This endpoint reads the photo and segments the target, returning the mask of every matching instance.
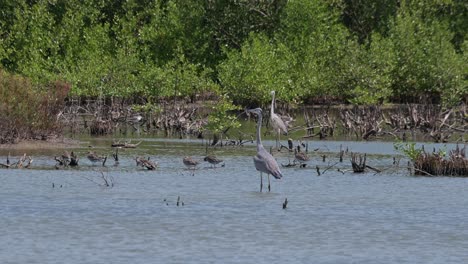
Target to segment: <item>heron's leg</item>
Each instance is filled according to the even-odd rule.
[[[276,141],[276,145],[278,151],[279,149],[280,134],[281,133],[280,129],[278,129],[276,135],[277,133]]]
[[[262,178],[262,172],[260,172],[260,181],[261,179],[260,184],[260,192],[262,192],[263,183]]]
[[[268,174],[268,191],[270,192],[271,191],[270,182],[270,174]]]

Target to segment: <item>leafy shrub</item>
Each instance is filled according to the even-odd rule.
[[[206,128],[214,134],[223,134],[227,132],[230,128],[236,128],[240,127],[240,124],[238,118],[234,113],[241,108],[232,104],[227,96],[222,96],[220,100],[215,104],[217,105],[212,106],[212,110],[208,117],[208,123]]]
[[[402,98],[411,98],[413,94],[413,100],[420,102],[435,99],[439,101],[441,97],[444,102],[448,104],[453,101],[453,94],[460,95],[467,94],[466,64],[461,55],[457,54],[455,49],[450,41],[453,37],[446,23],[436,20],[424,19],[424,14],[421,9],[411,9],[406,5],[402,5],[395,20],[394,24],[391,28],[389,37],[393,43],[395,52],[396,62],[392,75],[394,94]]]
[[[414,162],[414,161],[418,159],[418,158],[421,154],[423,150],[421,148],[417,148],[416,143],[414,142],[398,142],[394,143],[394,149],[399,152],[401,153],[412,161]]]
[[[275,90],[281,96],[291,99],[295,96],[290,75],[292,71],[291,67],[294,65],[294,59],[288,49],[283,45],[276,45],[263,35],[252,34],[239,52],[234,50],[227,53],[228,59],[220,65],[219,76],[222,86],[222,90],[237,104],[247,105],[251,104],[256,105],[262,105],[271,100],[270,91]]]
[[[33,138],[38,139],[45,139],[51,136],[56,136],[61,132],[61,128],[58,122],[58,113],[63,109],[64,100],[67,95],[70,88],[68,84],[61,82],[55,82],[41,89],[33,86],[30,80],[26,78],[6,73],[0,69],[0,143],[4,143],[15,142],[16,140]]]

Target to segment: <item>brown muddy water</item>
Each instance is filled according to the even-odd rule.
[[[255,171],[252,157],[255,153],[255,145],[249,142],[242,147],[209,148],[209,152],[224,160],[224,165],[214,169],[202,161],[206,153],[206,140],[151,138],[133,139],[132,143],[143,142],[135,149],[120,149],[119,164],[115,165],[112,157],[111,138],[80,138],[80,146],[72,148],[80,157],[79,167],[56,170],[53,157],[62,154],[62,149],[0,149],[0,163],[4,163],[9,151],[11,162],[16,161],[25,151],[34,158],[32,169],[0,169],[0,235],[0,263],[468,263],[468,178],[410,176],[406,168],[406,160],[398,156],[391,142],[321,141],[307,141],[310,159],[306,168],[282,168],[284,176],[282,180],[272,180],[272,192],[259,192],[259,173]],[[340,148],[368,154],[368,164],[384,171],[353,174],[348,155],[341,164],[338,159]],[[89,145],[98,154],[110,156],[105,166],[94,165],[85,158]],[[136,166],[135,156],[150,157],[159,164],[156,171],[148,171]],[[183,156],[191,156],[202,162],[195,171],[187,170],[182,162]],[[283,165],[293,161],[293,153],[273,151],[277,161]],[[453,149],[453,144],[424,144],[428,148]],[[113,182],[114,186],[104,187],[102,174]],[[276,145],[273,140],[263,142],[266,148]],[[287,209],[281,208],[286,197],[288,201]],[[322,175],[317,176],[316,165],[321,169]],[[397,157],[399,166],[393,164],[393,157]]]

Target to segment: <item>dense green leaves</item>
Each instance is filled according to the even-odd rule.
[[[375,104],[389,101],[410,102],[442,102],[448,106],[466,100],[468,92],[466,56],[467,6],[462,0],[407,0],[403,1],[339,0],[278,0],[262,1],[168,0],[86,1],[46,0],[26,1],[0,0],[0,67],[9,72],[28,77],[35,83],[48,83],[58,79],[71,83],[73,95],[96,96],[194,97],[198,94],[227,94],[235,104],[252,105],[266,105],[270,99],[269,91],[275,90],[280,100],[305,102],[308,98],[335,97],[356,104]]]
[[[223,85],[224,91],[234,98],[236,103],[243,104],[250,104],[248,103],[261,104],[271,99],[270,92],[272,90],[277,91],[279,95],[293,97],[290,76],[292,72],[292,67],[295,65],[294,58],[290,52],[285,46],[272,44],[267,36],[252,34],[251,38],[244,44],[240,52],[234,51],[228,52],[228,59],[220,65],[220,80]]]

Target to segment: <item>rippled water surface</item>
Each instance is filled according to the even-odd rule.
[[[75,150],[81,157],[79,168],[55,170],[53,156],[61,151],[30,151],[34,158],[33,170],[0,169],[0,255],[1,263],[468,263],[468,178],[434,177],[411,177],[405,169],[394,167],[392,158],[395,154],[391,143],[371,142],[308,142],[311,160],[306,168],[282,168],[284,177],[281,181],[271,179],[272,191],[259,193],[260,178],[253,165],[254,146],[251,142],[242,147],[226,147],[215,149],[214,153],[225,160],[225,166],[213,169],[204,162],[193,173],[183,166],[182,157],[188,154],[201,161],[207,149],[202,141],[147,139],[135,150],[120,150],[120,163],[117,167],[110,158],[104,167],[92,164],[84,158],[88,145],[94,145],[97,153],[111,155],[110,140],[96,139],[82,144],[86,147]],[[336,154],[341,147],[350,151],[369,153],[368,164],[385,171],[379,173],[352,174],[348,157],[340,164]],[[136,167],[134,159],[137,155],[149,156],[160,164],[156,171],[147,171]],[[290,153],[274,153],[279,163],[286,164],[293,160]],[[102,186],[101,170],[105,177],[113,178],[114,188]],[[4,149],[0,154],[0,162],[4,163],[8,152]],[[23,152],[12,151],[11,161],[16,160]],[[282,204],[288,198],[287,210],[282,210]],[[316,165],[321,169],[322,175],[317,176]],[[275,142],[267,141],[264,146],[273,146]],[[326,155],[326,161],[322,162],[322,155]],[[401,159],[400,166],[407,162]]]

